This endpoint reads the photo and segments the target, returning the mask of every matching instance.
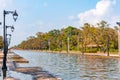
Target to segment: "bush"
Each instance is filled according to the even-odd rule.
[[[87,48],[85,52],[88,53],[97,53],[97,48]]]

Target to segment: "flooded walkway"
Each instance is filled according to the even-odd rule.
[[[18,64],[25,63],[29,63],[29,61],[18,55],[12,52],[9,52],[7,57],[8,57],[7,63],[8,69],[9,71],[13,71],[19,73],[26,74],[32,76],[32,79],[30,80],[63,80],[60,78],[58,78],[52,74],[51,75],[48,71],[44,71],[41,67],[21,67],[17,66]],[[6,79],[3,80],[22,80],[24,79],[20,79],[14,76],[9,75],[9,77],[8,75]],[[2,64],[3,54],[4,53],[0,52],[0,68],[2,68]]]
[[[111,57],[105,56],[97,56],[97,53],[96,56],[84,55],[71,54],[53,53],[39,52],[35,51],[19,50],[14,50],[14,52],[28,60],[29,60],[29,63],[27,65],[25,64],[18,65],[22,67],[22,66],[31,67],[36,67],[34,66],[45,68],[43,69],[53,73],[54,74],[58,77],[62,78],[64,80],[120,80],[120,58],[116,56],[117,57],[112,57],[112,55],[109,56]],[[30,79],[25,79],[28,80]]]

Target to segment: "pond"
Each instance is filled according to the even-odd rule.
[[[120,59],[118,58],[106,58],[94,56],[85,56],[73,54],[64,54],[58,53],[60,54],[54,53],[37,52],[33,51],[23,51],[15,50],[14,52],[27,59],[28,61],[29,59],[29,63],[25,64],[21,64],[18,66],[31,67],[41,67],[45,70],[46,70],[55,75],[63,79],[64,80],[120,80]],[[29,75],[28,77],[29,79],[24,79],[26,80],[30,80],[30,77]],[[25,76],[20,76],[22,77],[26,76],[24,75]],[[13,74],[12,72],[11,75]]]

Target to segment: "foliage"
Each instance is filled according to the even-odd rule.
[[[94,52],[101,51],[106,52],[106,50],[109,54],[109,51],[118,49],[118,43],[117,45],[118,40],[117,37],[118,35],[116,29],[117,31],[117,27],[113,28],[110,28],[108,23],[104,21],[99,22],[101,23],[97,23],[97,26],[92,25],[88,23],[85,23],[82,27],[78,28],[77,28],[70,26],[66,27],[68,28],[64,28],[60,30],[55,29],[50,31],[46,33],[39,32],[35,34],[37,35],[35,36],[31,36],[26,40],[22,42],[22,43],[18,45],[19,48],[24,49],[28,49],[45,50],[52,50],[52,51],[56,50],[58,51],[67,50],[67,39],[69,36],[70,42],[69,40],[70,50],[79,50],[84,53],[85,52]]]

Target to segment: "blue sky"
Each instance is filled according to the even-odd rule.
[[[0,0],[0,22],[2,22],[3,15],[3,10],[17,10],[18,14],[19,14],[18,19],[16,23],[14,23],[11,17],[11,15],[7,15],[6,25],[13,25],[15,26],[15,30],[13,34],[12,32],[12,37],[11,46],[19,44],[22,41],[26,39],[30,36],[34,36],[37,32],[45,32],[49,31],[53,29],[59,29],[64,28],[70,25],[75,27],[79,28],[86,22],[88,22],[94,25],[98,22],[102,20],[103,20],[107,21],[110,25],[110,27],[116,26],[116,21],[120,21],[120,4],[119,6],[120,0]],[[0,26],[0,35],[2,35],[2,26]]]

